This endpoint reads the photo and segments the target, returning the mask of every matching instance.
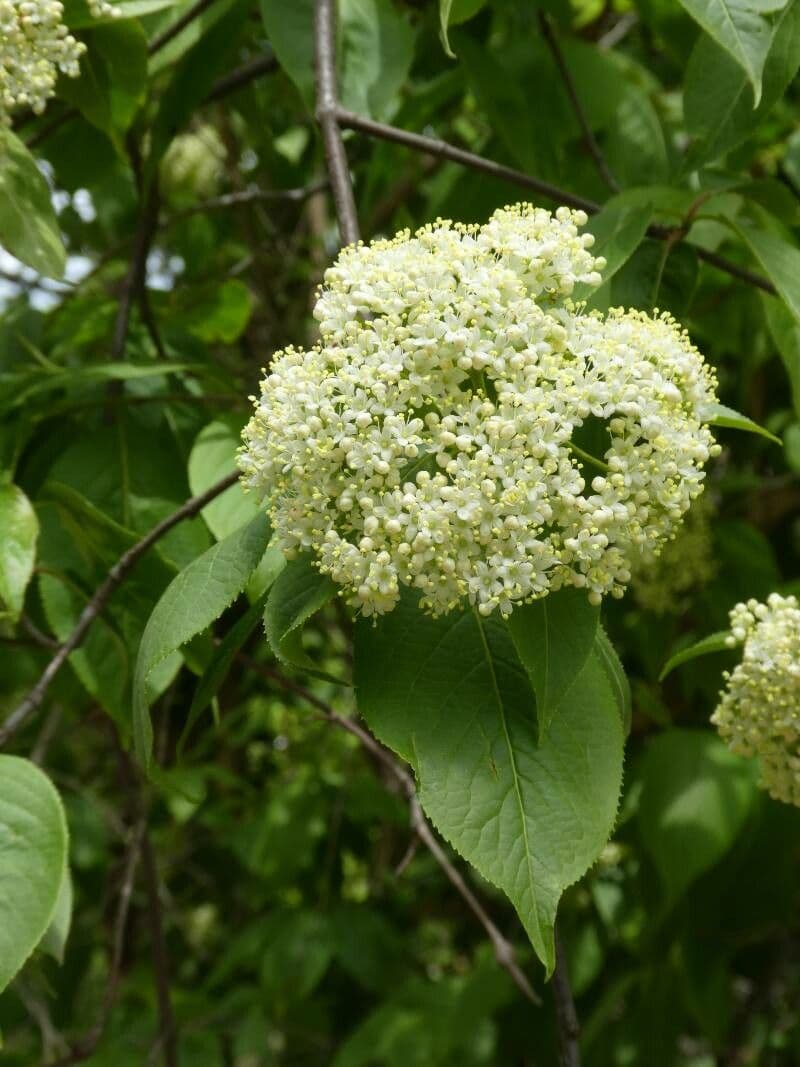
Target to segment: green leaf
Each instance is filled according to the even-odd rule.
[[[623,735],[620,718],[604,670],[591,654],[552,722],[546,741],[537,745],[533,692],[504,623],[466,611],[435,618],[422,614],[410,594],[391,612],[375,621],[360,618],[355,631],[355,679],[359,708],[377,737],[415,768],[422,807],[446,839],[490,881],[505,891],[515,906],[538,955],[550,974],[554,964],[553,922],[560,894],[587,870],[606,843],[615,818],[622,773]]]
[[[157,112],[151,128],[151,143],[147,166],[148,175],[154,172],[173,138],[189,120],[218,77],[229,68],[229,57],[244,31],[251,5],[247,0],[237,0],[231,3],[218,0],[200,18],[195,20],[166,48],[151,60],[151,74],[162,64],[174,62],[173,48],[178,50],[180,58],[165,89],[159,94]],[[184,55],[180,50],[184,47],[180,39],[190,31],[199,35]]]
[[[211,548],[181,571],[167,588],[153,610],[142,637],[135,670],[133,690],[133,732],[137,755],[146,768],[150,764],[152,753],[152,727],[149,714],[150,695],[147,680],[156,666],[206,628],[223,613],[243,590],[265,552],[270,534],[266,515],[259,514],[245,526]]]
[[[772,39],[772,26],[763,13],[777,10],[784,6],[785,0],[680,0],[681,4],[709,36],[731,55],[745,73],[753,89],[755,107],[759,104],[762,92],[762,75],[765,61]]]
[[[387,116],[393,109],[395,99],[407,76],[413,57],[414,35],[409,23],[392,0],[340,0],[339,8],[342,27],[340,49],[341,60],[340,93],[343,106],[359,113],[379,118]]]
[[[762,125],[765,116],[784,94],[800,66],[800,2],[791,0],[776,17],[772,34],[772,41],[763,71],[763,95],[758,107],[754,109],[752,93],[746,74],[735,60],[709,37],[701,35],[689,59],[684,88],[684,112],[688,130],[698,140],[689,153],[686,169],[692,169],[714,160],[734,148]]]
[[[207,343],[220,342],[231,344],[239,338],[246,328],[252,312],[252,298],[248,286],[236,279],[230,279],[220,284],[193,287],[187,294],[193,303],[187,307],[174,307],[170,309],[173,324],[187,330],[196,337]]]
[[[145,97],[147,82],[147,43],[143,28],[137,21],[116,19],[86,30],[84,35],[88,49],[81,61],[81,76],[76,79],[62,77],[59,82],[59,95],[77,107],[89,122],[109,135],[119,150],[124,150],[123,135],[131,125]]]
[[[64,272],[66,256],[57,219],[52,206],[49,188],[32,155],[10,129],[0,126],[0,245],[19,260],[45,276],[61,279]]]
[[[800,322],[781,300],[764,293],[761,301],[770,334],[784,364],[790,381],[795,413],[800,417]]]
[[[724,651],[729,651],[729,647],[726,642],[731,635],[727,630],[714,633],[688,647],[682,649],[671,656],[663,668],[659,676],[659,681],[663,681],[675,668],[696,658],[709,654]]]
[[[281,0],[260,0],[261,14],[270,44],[281,67],[296,86],[307,103],[312,104],[314,97],[314,47],[312,31],[315,5],[314,0],[295,0],[287,5]]]
[[[717,403],[709,406],[706,415],[709,425],[729,428],[760,435],[777,444],[782,445],[782,440],[752,420],[733,409]]]
[[[4,754],[0,756],[0,993],[7,986],[41,940],[54,917],[66,868],[68,836],[66,821],[60,798],[47,776],[30,761]]]
[[[599,661],[605,672],[614,696],[626,736],[630,733],[632,715],[632,701],[630,684],[616,650],[607,635],[602,625],[598,624],[594,647]]]
[[[592,650],[599,622],[599,606],[590,605],[585,590],[566,588],[527,604],[516,606],[506,622],[519,658],[528,673],[536,699],[536,714],[540,742],[545,739],[554,715],[562,707],[572,685],[577,680]]]
[[[652,856],[669,900],[675,900],[698,876],[718,862],[736,840],[757,794],[757,762],[734,755],[716,735],[707,731],[673,730],[661,734],[650,743],[643,762],[642,773],[643,787],[638,812],[639,828],[643,843]]]
[[[59,964],[63,963],[64,953],[71,926],[73,909],[73,888],[68,866],[65,864],[64,872],[54,912],[49,926],[40,944],[41,950],[52,956]]]
[[[450,17],[453,0],[439,0],[440,37],[445,54],[452,59],[457,58],[450,45],[448,35]]]
[[[654,213],[654,205],[650,202],[642,203],[640,190],[633,193],[623,193],[609,200],[600,212],[591,218],[586,229],[596,237],[591,254],[605,257],[608,263],[602,272],[603,284],[607,283],[627,261],[643,241]],[[587,286],[577,285],[573,298],[577,300],[589,298],[594,290]]]
[[[85,0],[66,0],[65,7],[65,22],[71,30],[91,28],[102,22],[117,22],[122,19],[139,18],[177,5],[178,0],[119,0],[114,5],[115,10],[106,15],[96,16],[91,13]]]
[[[269,644],[277,658],[290,665],[324,676],[316,667],[302,646],[302,629],[305,623],[335,596],[338,587],[328,576],[321,573],[307,556],[301,556],[287,564],[273,585],[267,601],[264,617],[265,630]]]
[[[195,440],[188,462],[188,478],[192,495],[199,495],[235,468],[237,452],[241,441],[241,424],[219,419],[205,426]],[[201,513],[207,525],[216,539],[221,540],[252,519],[259,511],[254,494],[245,494],[241,484],[237,482],[205,507]]]
[[[179,750],[183,748],[183,743],[200,715],[213,700],[228,674],[237,655],[257,625],[263,611],[267,592],[254,602],[229,631],[217,647],[203,674],[198,681],[179,745]]]
[[[384,116],[406,78],[413,56],[413,32],[407,20],[390,0],[344,0],[338,6],[338,81],[341,104],[348,109],[378,118]],[[313,38],[314,0],[294,0],[290,5],[283,0],[260,0],[261,13],[270,43],[281,66],[294,83],[309,108],[314,107],[314,45]]]
[[[727,219],[728,224],[737,232],[749,247],[796,319],[800,322],[800,249],[789,243],[773,232],[751,226],[732,219]]]
[[[39,528],[38,520],[31,504],[24,492],[13,484],[0,484],[0,619],[6,614],[14,623],[18,620],[23,608],[26,588],[33,572]]]

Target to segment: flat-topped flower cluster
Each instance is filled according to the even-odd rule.
[[[60,0],[0,0],[0,122],[7,124],[14,108],[30,107],[36,114],[42,112],[49,98],[53,95],[59,71],[68,77],[78,77],[80,60],[86,46],[70,34],[63,20],[64,8]],[[97,18],[117,15],[119,9],[104,0],[87,0],[90,13]]]
[[[606,593],[620,597],[630,579],[631,558],[664,542],[703,487],[703,465],[717,450],[705,421],[716,388],[713,374],[672,318],[616,309],[604,317],[572,303],[575,285],[598,286],[605,261],[592,255],[593,236],[577,232],[588,220],[583,212],[560,208],[553,214],[525,203],[497,211],[483,227],[440,220],[411,234],[346,248],[326,274],[315,309],[322,340],[308,352],[290,348],[277,355],[262,387],[239,460],[245,485],[267,497],[272,523],[286,554],[311,553],[321,570],[343,586],[350,603],[367,615],[392,610],[404,585],[420,591],[422,608],[438,615],[469,601],[485,616],[566,586],[583,587],[594,604]]]
[[[752,599],[737,605],[730,613],[732,634],[727,642],[731,648],[743,644],[742,662],[726,675],[727,686],[711,719],[734,753],[758,758],[763,786],[773,798],[800,806],[800,606],[796,597],[772,593],[765,604]]]

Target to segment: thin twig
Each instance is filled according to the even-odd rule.
[[[366,118],[339,107],[337,111],[338,126],[359,131],[369,136],[395,143],[457,163],[525,188],[531,189],[543,196],[560,204],[583,210],[588,214],[597,214],[603,206],[595,201],[567,191],[519,170],[500,164],[436,138],[411,132]],[[693,246],[698,258],[739,279],[775,296],[777,291],[769,280],[711,251]],[[674,232],[674,227],[654,224],[647,229],[647,236],[666,241]]]
[[[316,117],[322,133],[331,185],[342,241],[346,246],[359,240],[359,228],[349,167],[339,124],[336,81],[335,30],[334,0],[317,0],[314,25],[316,78]]]
[[[71,1045],[69,1053],[47,1067],[70,1067],[91,1057],[99,1044],[105,1030],[115,1003],[120,980],[129,913],[136,873],[142,851],[142,843],[146,827],[144,817],[139,817],[132,828],[126,854],[123,874],[114,923],[110,966],[102,1003],[98,1019],[89,1031]]]
[[[276,670],[264,666],[240,653],[236,658],[250,669],[298,696],[315,709],[322,719],[352,734],[386,771],[399,787],[408,801],[411,826],[418,839],[426,847],[483,928],[493,947],[497,961],[507,972],[517,987],[532,1004],[539,1006],[542,1002],[517,962],[514,947],[501,933],[463,877],[448,857],[431,828],[421,809],[412,775],[359,723],[336,712],[324,701]]]
[[[619,184],[611,171],[593,132],[584,109],[549,15],[541,9],[538,14],[541,31],[560,73],[577,119],[581,128],[586,145],[604,182],[615,194],[620,188]]]
[[[217,1],[215,0],[198,0],[181,17],[159,34],[154,37],[148,44],[148,52],[151,56],[157,53],[162,49],[193,21],[201,15]]]
[[[147,915],[150,929],[151,949],[156,982],[156,990],[160,1027],[159,1042],[163,1051],[165,1067],[178,1067],[178,1052],[177,1031],[170,991],[169,963],[165,939],[160,888],[155,856],[148,832],[145,830],[142,841],[142,863],[145,887],[148,902]]]
[[[173,527],[196,514],[208,503],[234,484],[238,477],[237,473],[233,472],[202,493],[190,499],[174,512],[159,523],[144,537],[127,551],[110,570],[105,580],[95,592],[83,610],[73,631],[55,654],[30,692],[0,726],[0,749],[4,746],[41,704],[52,682],[71,654],[80,646],[93,623],[101,613],[112,594],[144,554]]]
[[[321,180],[302,187],[269,189],[249,188],[225,194],[203,201],[174,213],[163,219],[160,224],[162,228],[189,217],[211,211],[250,204],[256,202],[284,201],[301,203],[329,186],[327,180]]]
[[[27,616],[23,615],[20,620],[21,627],[34,643],[46,649],[54,650],[59,647],[58,641],[50,637],[41,631],[36,626]]]
[[[583,210],[590,214],[597,213],[602,206],[594,201],[576,194],[572,194],[538,178],[463,149],[442,140],[426,135],[414,133],[370,119],[339,107],[337,111],[338,124],[342,127],[356,130],[369,136],[396,143],[400,145],[463,165],[495,177],[532,190],[545,197],[570,207]]]
[[[218,100],[236,91],[265,74],[273,72],[277,69],[277,62],[273,53],[266,53],[251,60],[227,74],[220,77],[212,86],[204,101],[207,104]]]
[[[160,200],[156,181],[154,181],[147,195],[139,219],[134,241],[134,248],[127,273],[123,282],[112,336],[111,353],[112,362],[123,359],[129,328],[133,304],[140,296],[146,281],[147,260],[157,226]]]
[[[567,962],[559,932],[556,926],[555,935],[555,953],[556,959],[552,985],[558,1029],[561,1067],[581,1067],[579,1040],[580,1029],[569,979]]]

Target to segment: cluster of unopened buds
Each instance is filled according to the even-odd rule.
[[[308,352],[289,348],[276,356],[245,434],[240,460],[244,484],[264,496],[280,546],[289,555],[307,552],[364,615],[391,611],[405,586],[418,591],[421,608],[437,615],[469,602],[482,614],[510,613],[516,605],[568,586],[585,589],[590,602],[624,594],[634,559],[664,543],[703,488],[703,465],[718,451],[706,423],[715,397],[715,377],[670,315],[613,309],[604,317],[572,301],[576,286],[597,287],[606,261],[592,256],[593,235],[579,233],[587,215],[561,207],[555,213],[523,204],[497,211],[484,226],[438,221],[411,234],[346,248],[327,272],[314,309],[322,340]]]
[[[223,175],[226,152],[225,146],[217,130],[211,124],[201,124],[191,131],[174,138],[162,162],[161,169],[161,190],[167,199],[177,204],[210,198],[217,192]]]
[[[632,568],[631,588],[636,603],[645,610],[657,615],[678,614],[687,608],[692,596],[715,576],[717,569],[714,557],[714,547],[711,521],[714,511],[710,495],[706,491],[692,506],[683,523],[659,550],[647,552]]]
[[[726,641],[729,647],[743,646],[742,662],[725,675],[727,684],[711,720],[734,752],[749,757],[757,757],[761,773],[761,784],[773,798],[800,806],[800,606],[796,597],[772,593],[764,604],[752,599],[738,605],[730,612],[731,634]]]
[[[85,51],[85,45],[70,34],[64,22],[64,5],[58,0],[0,0],[0,122],[7,124],[13,111],[18,108],[30,107],[36,114],[42,112],[48,100],[54,93],[59,72],[68,77],[78,77],[80,59]],[[87,0],[90,12],[96,19],[118,15],[118,8],[105,0]]]

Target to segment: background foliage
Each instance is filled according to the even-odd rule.
[[[595,304],[671,309],[720,373],[720,398],[780,436],[781,442],[719,430],[725,453],[711,468],[709,558],[677,600],[634,595],[604,607],[604,622],[632,682],[632,722],[617,830],[594,869],[563,898],[560,923],[588,1066],[791,1064],[800,1061],[798,895],[800,814],[758,792],[752,766],[730,754],[707,725],[730,652],[695,660],[658,682],[669,655],[725,625],[736,601],[796,589],[800,546],[800,127],[797,122],[800,2],[530,2],[480,0],[341,0],[338,36],[340,101],[355,114],[442,139],[604,207],[592,224],[610,269]],[[264,592],[281,563],[269,552],[252,579],[230,563],[230,537],[258,538],[256,507],[233,485],[142,554],[5,751],[39,763],[59,789],[69,833],[69,880],[42,902],[17,896],[48,936],[0,999],[4,1062],[15,1065],[85,1062],[97,1067],[186,1062],[197,1067],[539,1065],[556,1063],[552,992],[507,901],[473,875],[469,877],[544,1003],[532,1006],[498,963],[482,927],[412,830],[402,781],[330,714],[353,715],[350,623],[323,592],[299,616],[273,619],[268,642],[260,626]],[[80,0],[66,0],[67,22],[88,46],[79,80],[62,79],[44,117],[21,116],[0,137],[0,539],[0,710],[11,713],[40,676],[115,562],[158,523],[228,474],[261,368],[280,345],[313,340],[312,291],[339,243],[314,108],[312,0],[219,0],[209,3],[127,0],[120,20],[95,23]],[[346,143],[365,238],[446,216],[472,222],[521,197],[551,202],[517,182],[354,131]],[[3,754],[0,779],[37,797],[43,855],[58,881],[67,850],[61,808],[36,768]],[[189,582],[147,623],[169,581],[196,559],[224,577],[201,597]],[[152,709],[156,772],[147,781],[128,755],[134,713],[142,723]],[[0,979],[15,959],[0,910]],[[2,833],[15,829],[0,803]]]

